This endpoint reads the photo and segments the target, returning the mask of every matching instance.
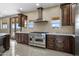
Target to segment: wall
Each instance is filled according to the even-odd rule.
[[[24,31],[28,32],[39,31],[39,32],[42,31],[49,32],[53,32],[57,33],[55,32],[60,33],[73,33],[74,31],[74,26],[62,26],[61,28],[57,29],[52,28],[51,25],[51,18],[54,16],[59,16],[61,21],[61,11],[60,6],[54,6],[56,7],[52,7],[50,8],[44,9],[43,14],[43,18],[44,20],[48,20],[50,22],[46,23],[36,23],[34,24],[34,28],[32,29],[26,28],[28,29],[24,28],[23,27],[23,32],[26,32]],[[32,11],[34,12],[23,13],[28,16],[28,21],[27,22],[30,20],[36,20],[38,17],[37,11]]]
[[[55,32],[60,33],[73,33],[74,31],[74,26],[62,26],[61,28],[57,29],[52,28],[51,25],[51,18],[54,16],[59,16],[61,21],[61,11],[60,6],[54,6],[56,7],[52,7],[45,9],[44,8],[43,14],[43,18],[44,20],[48,20],[50,22],[46,23],[34,23],[34,28],[33,29],[29,29],[27,26],[27,28],[23,28],[22,32],[27,32],[40,31],[50,32],[54,32],[55,34]],[[27,22],[28,24],[29,20],[36,20],[38,17],[37,11],[31,11],[33,12],[23,13],[28,16],[28,20]],[[7,31],[5,30],[0,30],[0,32],[8,32],[8,29]],[[4,18],[5,21],[9,20],[9,18]],[[9,22],[8,21],[8,23],[9,23]]]
[[[9,18],[7,16],[6,18],[0,19],[0,33],[9,33]],[[8,29],[1,29],[1,23],[7,23],[8,25]]]
[[[10,29],[9,27],[10,27],[9,23],[10,25],[10,17],[8,17],[0,19],[0,33],[9,33]],[[8,28],[6,29],[1,29],[1,23],[7,23],[8,24]],[[11,20],[11,23],[15,23],[15,19],[13,17]],[[11,31],[14,32],[14,29],[11,28]],[[18,19],[16,19],[16,22],[18,22]],[[21,30],[16,30],[19,31]]]

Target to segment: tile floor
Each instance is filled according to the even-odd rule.
[[[11,46],[9,50],[4,53],[3,52],[3,56],[72,56],[74,55],[70,54],[62,52],[52,50],[41,48],[30,46],[17,43],[16,42],[15,40],[11,40],[10,45],[11,43]]]

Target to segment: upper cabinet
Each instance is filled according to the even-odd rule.
[[[18,14],[19,24],[20,27],[24,27],[25,25],[26,20],[27,22],[27,16],[23,14]]]
[[[62,14],[62,25],[65,26],[73,26],[75,23],[75,10],[76,4],[66,3],[67,4],[62,4],[60,5]]]

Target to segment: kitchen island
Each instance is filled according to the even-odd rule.
[[[6,51],[7,50],[9,50],[10,46],[10,34],[8,33],[0,33],[0,47],[4,47],[2,48]]]

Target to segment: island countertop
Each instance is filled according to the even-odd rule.
[[[10,33],[0,33],[0,36],[8,35]]]
[[[29,34],[31,32],[15,32],[18,33],[25,33]]]

